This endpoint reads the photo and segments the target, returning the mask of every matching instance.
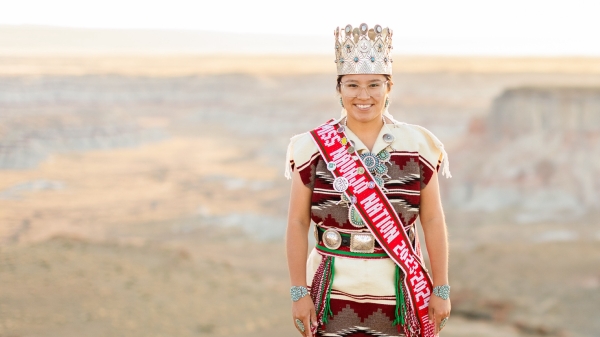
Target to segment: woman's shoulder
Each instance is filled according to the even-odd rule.
[[[288,157],[294,161],[297,166],[301,165],[312,158],[314,154],[319,152],[318,148],[310,132],[320,126],[315,126],[315,128],[302,133],[296,135],[290,138],[290,142],[288,148]],[[336,119],[330,119],[326,124],[339,122],[340,118]]]
[[[402,122],[396,122],[395,133],[396,139],[406,144],[410,144],[412,148],[418,152],[420,157],[425,160],[430,167],[437,169],[438,171],[443,161],[443,174],[448,177],[451,177],[449,170],[448,156],[445,150],[444,145],[434,133],[421,125]]]
[[[396,122],[394,130],[395,129],[396,133],[399,133],[411,138],[417,142],[423,142],[435,145],[436,141],[437,142],[441,143],[437,137],[431,131],[420,125],[416,124],[412,124],[404,122]]]
[[[285,174],[286,178],[290,179],[292,170],[295,168],[301,167],[305,164],[313,159],[318,152],[318,149],[309,131],[295,135],[290,140],[287,151],[286,160],[286,167]]]

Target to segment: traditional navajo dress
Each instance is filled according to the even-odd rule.
[[[307,283],[321,322],[316,335],[332,337],[387,336],[405,336],[410,333],[410,327],[419,325],[405,304],[406,289],[402,289],[402,272],[388,256],[382,248],[377,245],[372,253],[354,253],[344,244],[337,249],[329,249],[317,237],[317,245],[309,255],[307,263]],[[347,138],[353,142],[357,153],[369,164],[367,156],[371,154],[377,158],[376,163],[380,167],[374,172],[382,179],[379,183],[405,225],[405,229],[416,251],[421,252],[415,228],[415,222],[419,214],[420,192],[428,183],[435,171],[439,171],[445,152],[441,143],[431,132],[417,125],[397,122],[383,125],[372,150],[368,149],[352,131],[346,128]],[[342,193],[335,190],[332,185],[334,179],[309,133],[305,133],[293,137],[288,150],[290,170],[298,170],[303,183],[312,189],[311,216],[317,232],[333,228],[345,236],[358,232],[369,233],[368,229],[361,225],[359,218],[352,219],[351,203],[342,198]],[[383,136],[388,135],[387,141]]]

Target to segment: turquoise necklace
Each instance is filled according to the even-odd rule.
[[[385,184],[384,176],[390,178],[386,164],[389,164],[391,155],[388,150],[389,146],[375,154],[368,151],[366,151],[359,155],[365,166],[373,176],[376,184],[385,192],[387,192],[384,186]],[[366,227],[363,221],[354,205],[356,202],[356,197],[352,196],[350,200],[345,193],[342,193],[340,202],[344,202],[349,208],[348,215],[350,224],[355,227],[360,228]],[[383,140],[390,145],[394,140],[394,136],[388,133],[383,135]],[[347,117],[344,122],[344,130],[347,126],[346,123]],[[374,188],[375,187],[372,181],[370,188]],[[354,145],[352,141],[349,141],[353,147]],[[364,171],[359,173],[364,175]]]

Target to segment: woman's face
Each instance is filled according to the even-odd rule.
[[[368,122],[380,117],[383,112],[386,98],[389,92],[389,83],[386,83],[386,76],[379,74],[352,74],[350,75],[344,75],[341,80],[341,94],[343,105],[347,112],[349,118],[362,122]],[[377,94],[377,85],[382,85],[380,94]]]

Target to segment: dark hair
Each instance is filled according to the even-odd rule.
[[[341,91],[341,81],[344,75],[338,75],[337,79],[336,90],[339,94]],[[391,81],[392,77],[391,75],[387,74],[381,74],[387,79],[385,80],[389,81],[393,84]],[[390,86],[388,86],[388,89],[392,87]]]

